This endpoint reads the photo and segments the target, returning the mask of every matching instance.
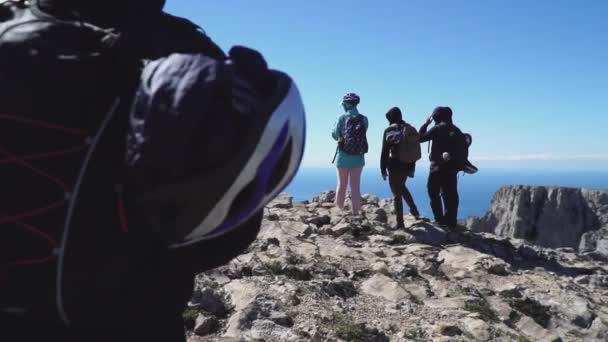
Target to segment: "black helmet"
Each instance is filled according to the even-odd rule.
[[[355,105],[358,105],[360,102],[360,97],[355,93],[348,93],[343,96],[343,100],[342,101],[346,103],[351,103]]]

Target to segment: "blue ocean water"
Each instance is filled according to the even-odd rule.
[[[460,197],[459,218],[465,218],[469,216],[482,216],[489,208],[493,194],[502,186],[509,185],[534,185],[576,187],[598,189],[608,189],[608,171],[580,171],[532,170],[504,169],[481,169],[476,175],[459,175],[459,191]],[[322,191],[336,188],[336,172],[334,168],[302,168],[286,190],[298,201],[310,199]],[[409,179],[407,184],[419,209],[424,216],[432,217],[428,202],[429,202],[426,187],[428,172],[426,168],[421,167],[416,170],[416,176]],[[365,167],[362,175],[361,186],[362,193],[370,193],[382,198],[392,197],[387,182],[383,181],[377,168]]]

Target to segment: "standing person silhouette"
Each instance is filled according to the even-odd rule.
[[[338,147],[336,164],[337,168],[337,186],[335,202],[339,208],[343,209],[346,196],[347,186],[350,184],[352,206],[352,214],[358,216],[361,204],[360,178],[365,162],[364,155],[368,150],[368,145],[366,135],[368,127],[368,121],[367,117],[359,113],[357,106],[360,102],[360,97],[354,93],[347,93],[343,98],[341,104],[344,110],[344,114],[340,115],[332,131],[332,136],[338,143]]]
[[[427,184],[427,188],[430,199],[430,204],[434,217],[436,223],[453,228],[457,226],[457,216],[459,201],[457,178],[457,174],[459,170],[455,160],[451,158],[450,151],[453,151],[454,145],[453,139],[457,134],[462,134],[459,128],[453,124],[452,117],[453,113],[450,107],[436,107],[433,112],[419,130],[421,143],[431,141],[432,145],[430,155],[430,171]],[[436,124],[430,129],[427,127],[433,122]]]
[[[406,185],[407,177],[414,177],[416,160],[420,159],[420,146],[418,132],[410,125],[403,120],[401,110],[397,107],[392,107],[386,114],[386,118],[389,123],[389,127],[384,131],[383,138],[381,158],[381,172],[384,180],[388,176],[389,184],[393,197],[393,201],[397,224],[395,229],[405,228],[404,224],[403,209],[403,201],[404,199],[410,209],[410,213],[416,218],[420,217],[418,209],[411,194]],[[396,134],[400,135],[401,141],[395,145],[390,145],[391,137]],[[412,141],[406,141],[409,137],[413,137]]]

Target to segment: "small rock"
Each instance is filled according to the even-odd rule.
[[[383,258],[386,257],[385,252],[384,254],[384,249],[380,248],[369,248],[368,250],[372,253],[379,257]]]
[[[332,227],[331,225],[325,225],[323,226],[317,230],[317,233],[320,235],[331,235],[333,234]]]
[[[293,197],[286,193],[281,193],[272,201],[268,204],[269,209],[270,208],[285,209],[289,209],[293,208]]]
[[[207,316],[199,314],[196,320],[195,326],[193,331],[196,335],[201,336],[205,336],[217,332],[219,327],[217,318],[211,316]]]
[[[387,236],[381,235],[372,235],[368,237],[369,241],[373,244],[381,246],[389,244],[393,242],[393,238]]]
[[[397,257],[401,255],[402,255],[400,251],[399,250],[394,248],[391,248],[385,251],[385,253],[386,257],[391,258]]]
[[[370,194],[365,194],[361,196],[364,203],[368,204],[379,205],[377,204],[381,201],[380,200],[377,196]]]
[[[308,224],[307,224],[300,222],[294,222],[284,225],[284,229],[286,229],[291,232],[296,233],[298,237],[307,237],[311,234],[313,233],[313,228]]]
[[[497,259],[486,259],[483,263],[483,267],[488,273],[501,276],[507,276],[510,274],[509,269],[509,265],[504,262]]]
[[[473,337],[478,341],[486,341],[491,338],[491,334],[490,327],[487,323],[480,319],[467,317],[462,320],[462,323],[466,332]]]
[[[305,268],[299,267],[295,265],[286,265],[281,269],[281,273],[288,277],[296,280],[307,281],[312,280],[313,276],[311,272],[308,268]]]
[[[453,337],[462,335],[463,332],[458,326],[449,324],[441,324],[437,327],[437,331],[440,335],[445,336]]]
[[[375,234],[384,235],[388,234],[388,230],[384,227],[380,226],[375,226],[372,228],[372,232]]]
[[[393,264],[390,269],[391,274],[398,278],[413,277],[418,275],[418,271],[416,267],[415,266],[399,264]]]
[[[317,227],[321,227],[325,225],[330,224],[332,218],[328,215],[320,215],[318,216],[314,216],[307,219],[306,222],[307,223],[316,225]]]
[[[338,237],[350,231],[351,230],[351,226],[349,223],[343,222],[345,223],[340,223],[332,227],[331,230],[333,236]]]
[[[377,208],[373,213],[371,217],[373,221],[381,222],[383,223],[387,223],[388,217],[388,216],[385,210],[381,208]]]
[[[270,320],[275,323],[281,326],[288,327],[292,327],[293,325],[293,319],[285,313],[283,312],[275,311],[270,314],[269,319]]]
[[[590,279],[591,279],[590,275],[581,275],[583,276],[579,276],[574,279],[574,282],[580,285],[587,285],[590,283]]]
[[[355,296],[357,292],[352,281],[351,280],[338,278],[333,280],[322,286],[323,291],[332,296],[337,296],[343,298],[350,298]]]
[[[370,269],[373,272],[386,275],[390,275],[390,273],[388,267],[386,263],[381,261],[378,261],[371,265]]]
[[[534,340],[544,341],[551,342],[557,342],[562,340],[558,335],[553,332],[547,330],[534,321],[533,319],[527,316],[523,316],[516,324],[517,329],[523,333],[527,337]]]
[[[271,213],[265,218],[269,221],[278,221],[280,220],[280,216],[278,214],[274,213]]]
[[[322,192],[317,196],[313,197],[313,198],[312,202],[323,203],[329,203],[334,202],[336,194],[334,190],[331,190]]]
[[[406,244],[415,240],[415,238],[410,234],[406,232],[402,231],[397,231],[392,234],[392,239],[391,244],[398,245]]]
[[[221,317],[227,313],[226,307],[220,295],[217,294],[213,289],[209,288],[204,288],[199,290],[194,291],[193,296],[191,300],[192,305],[210,313]]]
[[[376,274],[371,278],[362,283],[361,288],[362,292],[375,297],[380,297],[393,302],[397,302],[411,298],[410,293],[400,286],[397,282],[386,276],[381,274]]]

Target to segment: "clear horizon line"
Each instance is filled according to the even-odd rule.
[[[608,161],[608,154],[592,154],[570,155],[556,155],[548,153],[541,153],[539,154],[508,155],[490,156],[472,156],[469,158],[473,161],[479,160],[480,161],[585,161],[583,160],[592,161]]]
[[[469,160],[473,162],[493,161],[497,162],[506,161],[514,162],[523,161],[531,161],[529,162],[539,161],[608,161],[608,154],[592,154],[570,155],[556,155],[548,153],[542,153],[538,154],[505,155],[489,156],[485,155],[475,156],[470,156]],[[328,166],[327,162],[314,161],[308,162],[304,161],[302,165],[305,166]],[[375,164],[379,163],[379,159],[366,159],[366,165]],[[417,164],[420,165],[428,165],[430,162],[423,157]]]

